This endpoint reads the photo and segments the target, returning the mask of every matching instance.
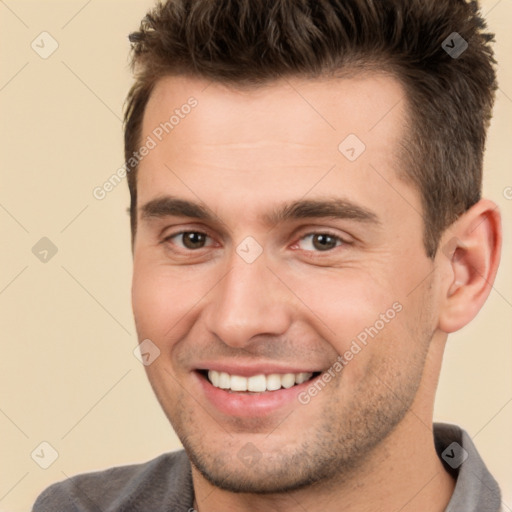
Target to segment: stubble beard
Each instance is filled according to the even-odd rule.
[[[208,442],[208,435],[198,421],[195,402],[188,407],[185,395],[178,401],[171,422],[192,464],[206,480],[216,487],[235,493],[276,494],[303,489],[320,484],[324,486],[337,485],[349,480],[371,461],[376,448],[383,442],[403,419],[414,400],[421,381],[426,355],[426,351],[406,368],[399,365],[391,358],[369,364],[366,375],[348,397],[341,392],[344,384],[343,372],[319,394],[329,393],[331,398],[312,418],[312,422],[300,417],[313,404],[301,405],[272,433],[265,440],[265,445],[261,445],[261,433],[253,443],[262,456],[252,464],[246,464],[237,456],[240,449],[249,442],[254,431],[255,423],[243,433],[243,420],[237,422],[237,427],[231,435],[226,433],[223,440]],[[296,422],[297,426],[293,432],[285,434],[287,422]],[[273,434],[276,440],[272,443]]]

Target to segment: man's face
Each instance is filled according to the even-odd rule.
[[[422,245],[423,222],[419,192],[397,178],[399,148],[405,124],[403,91],[397,82],[387,76],[373,75],[362,78],[315,81],[287,80],[249,91],[231,90],[218,84],[177,77],[164,78],[156,86],[145,112],[141,145],[150,137],[157,143],[141,161],[138,176],[138,228],[134,244],[133,305],[139,340],[151,339],[161,354],[146,370],[159,401],[196,467],[210,482],[230,490],[269,492],[297,488],[367,463],[397,425],[412,420],[411,403],[423,411],[434,394],[421,379],[432,333],[436,330],[435,273]],[[161,125],[177,114],[167,135]],[[238,391],[246,386],[256,391]]]

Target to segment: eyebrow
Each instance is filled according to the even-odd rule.
[[[318,218],[349,219],[368,224],[380,225],[381,223],[376,213],[349,200],[338,198],[328,198],[313,200],[299,200],[286,203],[263,215],[262,220],[267,226],[273,226],[288,221],[301,219]],[[211,212],[207,207],[195,202],[170,196],[164,196],[150,201],[140,207],[141,219],[162,218],[170,216],[185,217],[212,222],[219,222],[218,217]]]

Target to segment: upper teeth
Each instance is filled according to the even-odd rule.
[[[231,375],[225,372],[220,372],[213,370],[208,370],[208,377],[213,386],[223,389],[234,391],[246,391],[259,392],[279,390],[281,387],[286,388],[290,388],[295,384],[299,384],[308,380],[312,377],[313,373],[298,373],[272,374],[266,375],[262,374],[246,377],[235,375]]]

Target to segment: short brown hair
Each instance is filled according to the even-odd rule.
[[[316,77],[332,75],[347,69],[377,69],[391,74],[400,81],[406,91],[409,131],[401,145],[401,175],[419,189],[422,198],[425,248],[430,258],[435,256],[441,234],[455,219],[481,198],[483,154],[497,84],[492,46],[493,35],[485,32],[486,26],[476,1],[449,0],[169,0],[154,7],[142,21],[138,31],[129,35],[132,46],[132,65],[136,78],[127,98],[125,113],[125,156],[131,200],[130,211],[133,240],[137,229],[137,164],[131,158],[141,142],[141,128],[145,108],[154,86],[161,77],[172,75],[189,75],[237,87],[258,86],[283,77]],[[449,52],[457,44],[460,49],[467,47],[460,56]]]

